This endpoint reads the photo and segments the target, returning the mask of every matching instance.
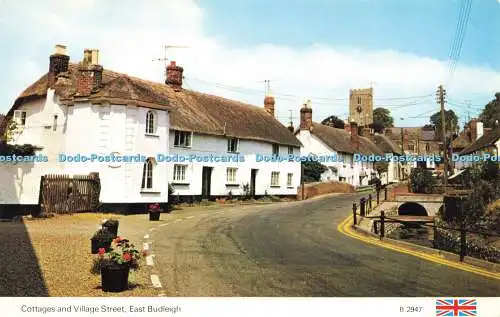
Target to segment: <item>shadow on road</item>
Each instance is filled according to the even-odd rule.
[[[0,296],[7,296],[11,297],[22,296],[42,297],[49,296],[48,292],[38,260],[25,224],[21,221],[11,221],[7,222],[0,222],[0,249],[2,254],[2,258],[0,268]]]

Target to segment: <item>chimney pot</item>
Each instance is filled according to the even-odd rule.
[[[53,89],[57,80],[57,76],[61,73],[68,71],[69,61],[70,57],[67,54],[66,50],[66,46],[59,44],[55,46],[54,52],[49,58],[48,86]]]
[[[85,49],[83,59],[78,68],[77,83],[77,87],[76,91],[77,95],[82,96],[89,96],[92,92],[96,91],[101,88],[102,82],[103,67],[98,64],[99,56],[99,50],[95,49]]]
[[[264,99],[264,108],[267,113],[274,117],[275,115],[275,100],[273,96],[266,96]]]
[[[166,70],[166,77],[165,84],[169,85],[171,87],[175,90],[182,90],[183,74],[183,67],[177,66],[175,61],[171,61]]]
[[[303,130],[311,130],[312,124],[312,109],[306,102],[300,110],[300,129]]]

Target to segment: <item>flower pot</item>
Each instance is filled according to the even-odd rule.
[[[99,249],[103,247],[106,251],[107,253],[111,248],[111,246],[112,240],[104,240],[100,238],[92,238],[91,241],[91,253],[93,254],[97,254]]]
[[[160,211],[149,211],[149,220],[152,221],[159,221],[160,219]]]
[[[113,234],[116,237],[118,234],[118,223],[114,224],[115,223],[105,223],[101,226],[104,228],[109,232]]]
[[[121,266],[115,265],[117,266],[109,266],[101,268],[101,282],[102,290],[106,292],[120,292],[125,291],[128,287],[128,279],[130,268],[127,266]]]

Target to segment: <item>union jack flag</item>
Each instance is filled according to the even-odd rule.
[[[475,299],[436,299],[436,316],[477,316],[477,303]]]

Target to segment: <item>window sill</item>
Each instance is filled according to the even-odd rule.
[[[236,151],[237,152],[227,151],[228,154],[240,154],[240,152]]]
[[[294,189],[296,187],[291,186],[287,186],[287,189]]]
[[[224,185],[229,186],[238,186],[239,188],[240,185],[236,183],[227,183]]]
[[[282,186],[278,185],[270,185],[271,188],[279,188]]]
[[[184,148],[188,149],[192,147],[190,146],[185,146],[177,145],[173,145],[174,148]]]
[[[191,184],[187,181],[171,181],[170,184],[177,185],[188,185]]]
[[[161,137],[157,134],[155,134],[145,133],[145,136],[148,137],[154,138],[158,138]]]
[[[143,194],[143,193],[152,194],[161,194],[161,191],[159,191],[155,189],[141,189],[140,193]]]

